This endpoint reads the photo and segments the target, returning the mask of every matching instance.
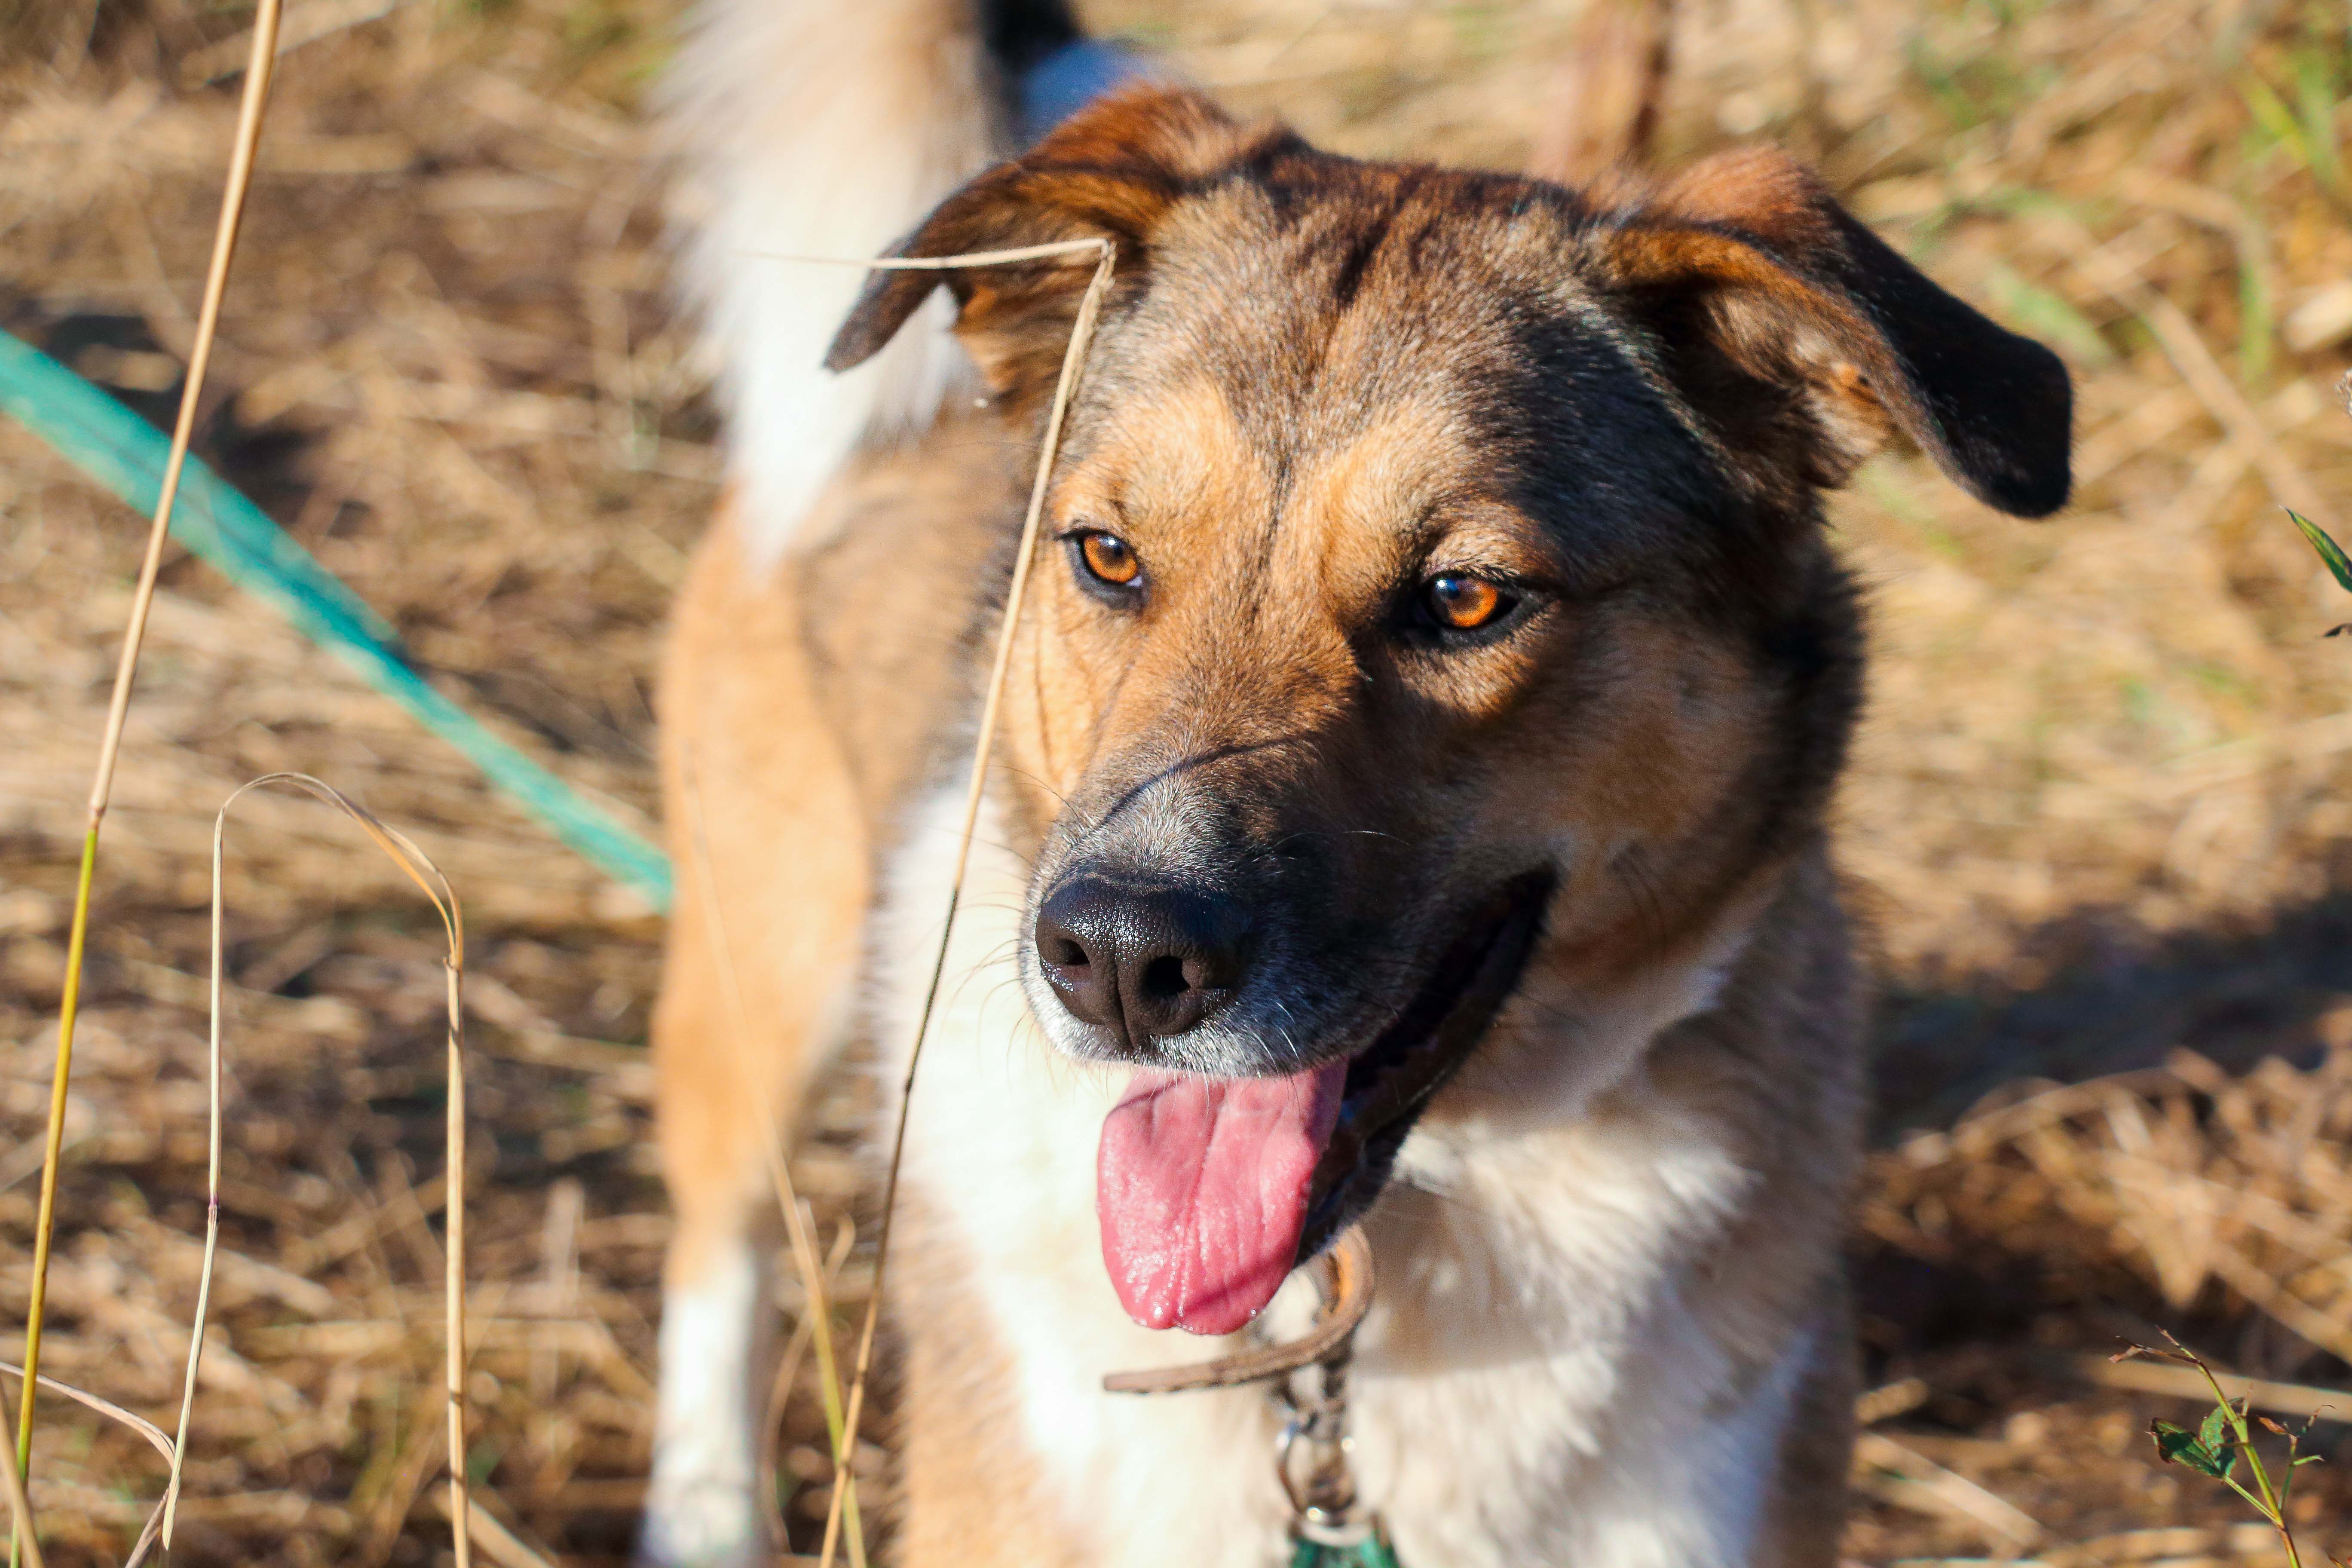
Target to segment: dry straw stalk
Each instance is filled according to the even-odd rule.
[[[873,1285],[865,1313],[845,1417],[843,1445],[838,1445],[825,1532],[819,1558],[821,1568],[832,1568],[851,1484],[847,1456],[854,1451],[878,1326],[896,1196],[918,1066],[942,980],[982,796],[1000,705],[1040,529],[1043,510],[1070,402],[1116,266],[1117,247],[1108,239],[1088,239],[939,258],[892,258],[860,264],[878,268],[934,270],[1096,255],[1096,267],[1080,303],[1041,439],[1039,455],[980,721],[939,945],[902,1081],[878,1228]]]
[[[447,1231],[446,1250],[445,1317],[450,1520],[455,1557],[461,1568],[471,1568],[470,1529],[487,1516],[471,1499],[465,1467],[465,1299],[464,1290],[465,1093],[461,993],[464,961],[463,910],[444,874],[412,841],[323,782],[304,773],[280,773],[257,777],[235,790],[215,815],[213,837],[207,1085],[209,1104],[206,1226],[176,1436],[167,1436],[152,1423],[101,1398],[41,1376],[37,1382],[140,1432],[163,1454],[171,1468],[164,1493],[126,1561],[126,1568],[138,1568],[159,1539],[168,1552],[175,1521],[218,1251],[223,1138],[224,850],[228,811],[246,793],[268,785],[291,786],[335,807],[354,822],[430,900],[444,928],[447,1055]],[[42,1562],[21,1475],[12,1467],[1,1466],[13,1519],[26,1526],[19,1543],[33,1568]],[[506,1562],[529,1552],[492,1521]],[[0,1370],[23,1377],[24,1370],[0,1363]]]
[[[113,782],[138,659],[154,596],[163,552],[216,332],[232,257],[254,166],[276,55],[282,0],[259,0],[232,156],[169,456],[152,523],[114,679],[92,788],[72,910],[37,1212],[16,1445],[18,1479],[28,1475],[41,1335],[71,1060],[98,843]],[[28,1511],[19,1510],[11,1521],[12,1563],[27,1534]]]
[[[465,951],[462,908],[445,875],[412,841],[335,789],[307,773],[278,773],[257,777],[233,792],[215,815],[212,842],[208,1055],[208,1176],[205,1237],[176,1436],[171,1444],[171,1470],[163,1507],[162,1540],[167,1552],[172,1542],[216,1258],[221,1201],[224,941],[223,864],[227,815],[239,798],[254,789],[278,784],[300,790],[344,813],[424,892],[442,922],[446,946],[444,964],[446,1018],[446,1231],[445,1247],[445,1311],[448,1510],[457,1568],[470,1568],[470,1500],[465,1442],[465,1083],[461,992]]]
[[[173,1458],[173,1441],[153,1424],[111,1402],[43,1375],[39,1384],[117,1422],[143,1436],[169,1462]],[[162,1531],[165,1508],[160,1501],[150,1516],[125,1563],[124,1568],[139,1568]],[[41,1555],[30,1521],[29,1501],[15,1505],[15,1517],[28,1521],[20,1544],[33,1568],[40,1568]],[[0,1362],[0,1371],[22,1378],[24,1368]],[[16,1476],[10,1488],[13,1498],[23,1496],[23,1478]],[[12,1467],[0,1466],[0,1470],[14,1474]]]

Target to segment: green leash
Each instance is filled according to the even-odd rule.
[[[1402,1568],[1397,1557],[1382,1535],[1375,1529],[1356,1543],[1346,1545],[1332,1544],[1302,1538],[1297,1538],[1288,1568]]]
[[[494,785],[546,825],[566,845],[661,910],[671,897],[670,868],[661,850],[621,824],[613,815],[501,740],[421,678],[406,662],[394,630],[247,498],[193,457],[187,458],[171,524],[171,535],[242,589],[271,605],[293,625],[471,760]],[[20,340],[0,331],[0,405],[72,464],[138,511],[152,512],[169,451],[168,440],[124,405]]]

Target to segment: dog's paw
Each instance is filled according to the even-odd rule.
[[[773,1559],[764,1542],[765,1529],[751,1491],[732,1482],[704,1479],[665,1485],[658,1477],[648,1495],[635,1559],[637,1568],[751,1568]]]

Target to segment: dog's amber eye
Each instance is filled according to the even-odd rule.
[[[1496,584],[1479,577],[1450,574],[1431,579],[1424,589],[1424,601],[1431,617],[1441,626],[1452,630],[1474,630],[1497,620],[1510,606],[1513,600]]]
[[[1132,585],[1139,576],[1140,565],[1136,554],[1125,542],[1108,532],[1094,531],[1080,535],[1077,541],[1079,555],[1087,570],[1098,580],[1110,585],[1123,587]]]

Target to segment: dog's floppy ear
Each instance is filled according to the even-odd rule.
[[[1630,313],[1654,333],[1668,376],[1727,447],[1789,469],[1803,483],[1836,484],[1895,431],[1909,437],[1971,495],[2016,516],[2042,517],[2063,506],[2070,488],[2071,384],[2062,362],[2042,344],[2005,331],[1940,289],[1837,205],[1811,173],[1777,151],[1744,149],[1707,159],[1654,195],[1606,218],[1596,233],[1603,279]]]
[[[1026,153],[976,178],[943,202],[892,254],[931,258],[1099,237],[1117,245],[1121,277],[1135,275],[1147,264],[1153,228],[1180,195],[1267,140],[1268,132],[1247,132],[1197,92],[1145,86],[1108,95],[1073,116]],[[1064,259],[945,270],[877,270],[833,342],[825,364],[837,372],[858,364],[884,347],[936,287],[947,286],[958,304],[957,331],[995,393],[1015,401],[1054,384],[1095,258],[1078,253]]]

